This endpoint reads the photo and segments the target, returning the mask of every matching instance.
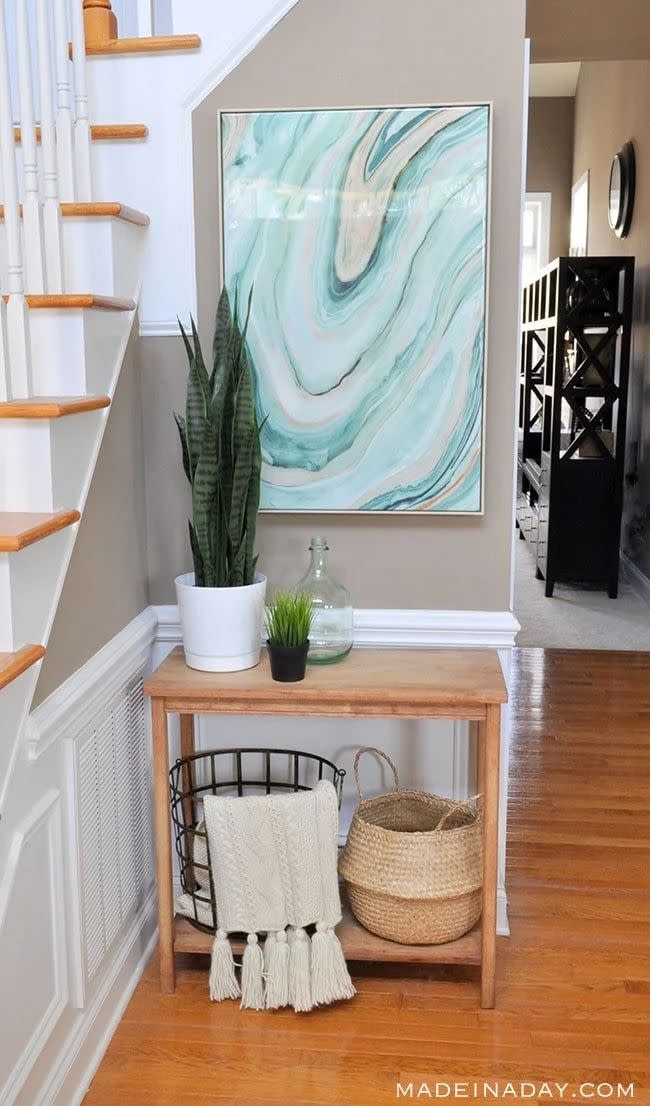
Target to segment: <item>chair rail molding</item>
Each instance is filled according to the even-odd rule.
[[[384,648],[410,648],[455,647],[508,649],[513,647],[520,625],[512,611],[487,611],[359,608],[354,610],[354,640],[357,645]],[[157,619],[156,641],[180,643],[182,639],[178,608],[174,605],[158,605],[151,608]]]
[[[148,666],[158,623],[152,607],[145,609],[56,690],[29,715],[25,725],[24,738],[26,753],[31,760],[38,759],[58,738],[72,738],[109,703],[119,688],[130,678]]]

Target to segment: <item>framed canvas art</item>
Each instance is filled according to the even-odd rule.
[[[256,378],[263,453],[261,508],[274,511],[391,512],[478,514],[482,512],[490,138],[490,108],[488,103],[429,107],[222,112],[219,119],[224,280],[242,325],[251,288],[252,302],[247,339]]]

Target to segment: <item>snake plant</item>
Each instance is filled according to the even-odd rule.
[[[202,587],[235,587],[254,583],[256,559],[254,549],[260,492],[261,457],[259,427],[256,414],[253,377],[246,347],[246,332],[250,315],[252,288],[248,301],[245,324],[242,332],[237,322],[237,307],[232,311],[225,287],[217,308],[214,337],[212,370],[208,374],[195,324],[192,319],[190,338],[179,323],[189,363],[185,415],[174,414],[180,437],[184,470],[192,489],[192,517],[188,524],[195,574],[195,585]]]

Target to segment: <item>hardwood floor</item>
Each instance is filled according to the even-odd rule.
[[[159,994],[155,962],[151,964],[137,989],[84,1102],[86,1106],[194,1106],[285,1104],[292,1106],[379,1106],[397,1101],[397,1083],[413,1084],[412,1098],[445,1100],[446,1084],[462,1083],[461,1094],[447,1094],[446,1101],[495,1101],[475,1093],[471,1084],[500,1081],[503,1101],[515,1101],[504,1089],[508,1082],[538,1084],[525,1102],[581,1101],[580,1084],[613,1084],[613,1095],[586,1088],[582,1101],[633,1101],[636,1106],[650,1105],[650,653],[567,652],[526,649],[516,652],[510,788],[508,894],[512,938],[499,940],[496,1011],[480,1011],[473,969],[422,970],[384,969],[381,977],[356,977],[359,994],[352,1003],[307,1014],[241,1012],[235,1003],[209,1004],[205,966],[192,959],[180,973],[176,996]],[[616,1098],[618,1084],[634,1084],[634,1097]],[[569,1085],[550,1097],[542,1083]]]

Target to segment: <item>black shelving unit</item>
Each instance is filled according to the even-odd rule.
[[[561,257],[551,263],[523,288],[519,421],[518,485],[516,519],[520,537],[532,543],[536,557],[536,575],[546,581],[545,594],[552,597],[555,582],[579,583],[604,588],[613,599],[617,595],[633,294],[634,258],[605,257]]]

